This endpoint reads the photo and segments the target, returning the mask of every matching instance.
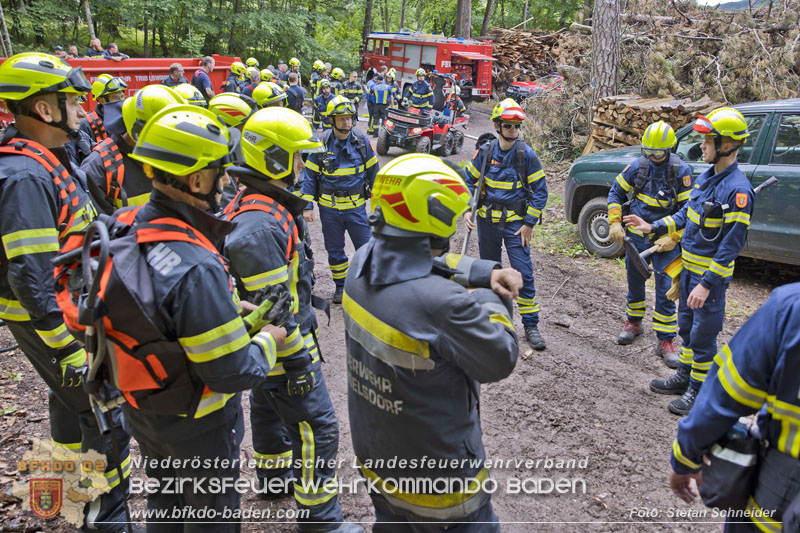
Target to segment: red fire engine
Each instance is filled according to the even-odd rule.
[[[375,32],[369,34],[361,49],[361,58],[364,81],[369,81],[384,65],[397,71],[397,82],[403,92],[416,80],[415,73],[417,69],[422,68],[429,72],[435,71],[442,75],[449,74],[456,77],[461,89],[461,97],[466,101],[488,99],[491,95],[492,71],[492,41],[480,41],[458,38],[450,38],[417,32],[411,33],[389,33]]]
[[[178,63],[184,66],[185,76],[190,82],[194,72],[200,68],[202,63],[202,58],[131,58],[119,62],[101,59],[68,59],[67,62],[73,67],[81,67],[88,80],[92,82],[101,74],[108,74],[121,77],[127,84],[126,96],[131,96],[138,90],[147,85],[158,84],[169,75],[170,64]],[[239,57],[227,57],[214,54],[215,68],[210,75],[213,90],[218,93],[223,81],[226,79],[231,62],[240,61]],[[13,118],[0,100],[0,126],[4,126],[11,122]],[[92,111],[96,102],[89,96],[83,107],[88,111]],[[7,58],[0,58],[1,63]]]

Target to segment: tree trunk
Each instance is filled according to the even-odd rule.
[[[171,56],[166,38],[165,37],[165,32],[163,24],[159,24],[158,29],[159,39],[162,52],[162,57],[169,57]],[[155,39],[153,44],[155,45]]]
[[[383,29],[384,33],[389,31],[389,17],[388,4],[388,0],[384,0],[382,6]]]
[[[466,38],[471,38],[471,8],[472,0],[457,0],[457,6],[456,19],[454,31],[455,37]]]
[[[3,48],[6,50],[7,57],[13,56],[13,50],[12,45],[7,27],[6,22],[5,16],[2,8],[2,4],[0,1],[0,21],[2,21],[2,27],[4,42]]]
[[[144,57],[150,57],[149,50],[149,43],[150,45],[148,33],[149,27],[149,21],[147,11],[145,11],[145,17],[143,25],[143,31],[144,35],[143,42],[143,51]]]
[[[585,24],[592,16],[592,12],[593,0],[585,0],[584,3],[583,13],[583,17],[582,22]]]
[[[405,20],[406,4],[406,0],[402,0],[401,5],[400,27],[401,32],[404,29],[405,25]]]
[[[364,23],[362,33],[362,40],[365,41],[370,33],[371,32],[372,18],[373,4],[373,0],[366,0],[365,5],[365,10]]]
[[[567,0],[561,0],[561,13],[558,25],[558,29],[562,29],[566,26],[566,22],[568,11]]]
[[[151,44],[152,50],[152,56],[155,57],[156,53],[155,48],[156,50],[156,31],[157,29],[155,24],[154,23],[152,30]]]
[[[617,93],[617,74],[620,52],[620,25],[619,0],[595,0],[592,16],[592,73],[591,77],[593,90],[592,99],[592,105],[601,97],[613,95]]]
[[[488,33],[488,29],[492,11],[494,0],[487,0],[486,10],[485,11],[482,25],[481,30],[481,36],[486,36]],[[527,0],[526,3],[527,6]]]
[[[92,40],[96,38],[95,27],[92,18],[89,0],[82,0],[84,10],[87,24],[89,30],[90,38]]]
[[[528,14],[529,2],[528,0],[525,0],[523,11],[523,29],[527,29]]]
[[[234,46],[235,28],[235,22],[232,20],[231,24],[227,51],[229,55],[233,55]],[[234,21],[236,16],[239,12],[240,2],[239,0],[234,0],[234,8],[233,12],[234,16]]]

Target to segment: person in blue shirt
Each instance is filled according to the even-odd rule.
[[[671,126],[661,120],[648,126],[642,137],[641,156],[630,164],[616,177],[608,196],[608,207],[610,230],[609,236],[612,241],[622,245],[626,232],[621,223],[623,205],[630,211],[651,222],[675,213],[688,201],[692,188],[692,170],[679,156],[670,152],[676,143],[675,133]],[[676,247],[681,237],[681,232],[673,232],[655,240],[652,235],[645,236],[629,226],[626,234],[640,253],[655,245],[659,246],[658,251],[652,254],[648,261],[652,263],[655,274],[656,303],[653,315],[653,327],[658,340],[656,352],[669,368],[677,368],[679,362],[678,351],[674,341],[678,332],[676,305],[667,296],[672,280],[666,269],[680,254],[680,248]],[[631,257],[626,257],[626,266],[628,290],[626,311],[627,319],[622,331],[618,336],[617,343],[623,345],[631,344],[642,332],[642,321],[646,313],[645,290],[646,278],[637,270]]]
[[[215,69],[215,61],[213,57],[209,56],[205,56],[202,61],[201,69],[196,70],[191,80],[191,84],[197,88],[207,103],[212,98],[215,96],[209,75]]]
[[[679,283],[679,300],[678,325],[682,343],[679,366],[676,374],[665,380],[653,380],[650,385],[652,391],[663,394],[679,394],[683,396],[669,403],[669,411],[679,415],[688,414],[711,366],[717,347],[716,338],[722,327],[725,309],[725,294],[733,276],[734,263],[745,243],[752,213],[754,192],[752,186],[737,164],[737,153],[749,135],[746,119],[736,110],[731,108],[719,108],[706,117],[700,116],[692,127],[705,136],[702,146],[704,162],[713,165],[698,177],[687,202],[679,212],[650,223],[634,213],[623,218],[623,222],[645,235],[653,232],[657,236],[684,230],[681,242],[682,270]]]
[[[96,58],[94,57],[102,58],[104,51],[99,38],[95,38],[90,41],[89,46],[85,54],[87,58]]]
[[[532,348],[543,351],[546,344],[538,329],[540,307],[536,300],[530,245],[533,227],[538,223],[547,201],[548,195],[544,170],[535,152],[519,137],[521,125],[526,116],[519,104],[511,99],[505,99],[494,108],[491,117],[499,138],[482,146],[466,166],[466,182],[472,195],[483,172],[484,176],[483,186],[479,196],[478,220],[473,222],[471,211],[465,214],[464,219],[469,230],[478,229],[480,258],[499,262],[501,258],[501,247],[505,244],[511,266],[522,274],[523,282],[517,301],[527,339]]]
[[[388,116],[388,108],[394,104],[393,91],[390,85],[385,82],[383,75],[379,74],[375,76],[375,82],[370,93],[374,101],[373,108],[373,115],[367,130],[373,137],[377,137],[379,131],[384,121]]]
[[[405,104],[418,109],[425,115],[432,111],[434,102],[434,96],[432,87],[425,79],[426,71],[421,68],[416,71],[417,81],[412,84],[407,90],[403,100]]]
[[[117,44],[112,42],[109,45],[108,49],[103,52],[103,59],[113,60],[118,62],[129,58],[129,56],[120,52]]]
[[[361,132],[353,128],[353,117],[356,111],[351,101],[342,96],[336,96],[328,102],[324,113],[330,120],[333,130],[326,131],[322,137],[325,153],[312,153],[306,162],[305,175],[301,190],[301,197],[310,202],[303,215],[308,222],[314,221],[313,200],[318,203],[325,247],[335,287],[332,303],[341,303],[345,278],[348,271],[349,261],[344,249],[346,231],[349,235],[356,250],[369,241],[371,234],[366,211],[366,201],[379,168],[377,157],[371,144]]]
[[[374,131],[373,125],[374,103],[374,95],[372,94],[372,90],[376,84],[376,80],[377,74],[369,79],[365,85],[365,98],[367,107],[368,117],[367,132],[371,135]]]
[[[299,113],[301,113],[306,94],[305,89],[300,84],[300,78],[296,72],[289,72],[287,79],[288,79],[288,87],[286,88],[286,92],[288,99],[288,106]]]
[[[800,424],[800,304],[800,282],[776,288],[763,306],[737,331],[728,344],[715,355],[706,380],[689,415],[678,423],[677,437],[672,446],[670,484],[674,494],[689,503],[699,494],[692,480],[701,481],[700,469],[704,456],[736,423],[740,417],[758,413],[758,435],[767,442],[766,449],[762,448],[758,462],[757,480],[751,490],[746,508],[748,515],[741,518],[728,516],[731,521],[742,521],[746,523],[726,524],[725,531],[780,532],[783,521],[783,531],[797,531],[800,490],[800,438],[797,431]]]
[[[320,93],[314,100],[314,106],[319,117],[321,126],[323,130],[330,130],[332,126],[329,118],[327,115],[326,110],[329,102],[336,96],[331,89],[331,85],[328,79],[322,79],[320,82]]]

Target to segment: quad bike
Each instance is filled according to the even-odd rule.
[[[384,122],[377,139],[376,150],[378,154],[383,155],[387,154],[390,147],[395,146],[411,151],[422,153],[432,153],[446,157],[450,155],[460,153],[464,143],[464,133],[455,127],[462,126],[465,130],[469,120],[469,115],[464,114],[455,116],[434,110],[430,115],[422,115],[419,109],[411,107],[408,111],[392,108],[388,112],[388,117]]]

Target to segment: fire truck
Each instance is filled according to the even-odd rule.
[[[461,97],[467,105],[474,100],[483,100],[491,97],[492,69],[492,41],[481,41],[458,38],[451,38],[416,32],[387,33],[375,32],[369,34],[360,50],[362,71],[364,82],[368,81],[385,66],[396,70],[397,76],[396,81],[405,95],[406,88],[416,81],[415,71],[421,67],[428,72],[435,71],[442,75],[447,74],[456,79],[461,89]],[[442,91],[443,87],[434,86],[436,99],[443,98]],[[444,80],[444,76],[437,79]]]
[[[131,96],[138,90],[147,85],[158,84],[169,75],[169,67],[174,63],[180,63],[184,67],[186,79],[190,81],[195,71],[201,68],[202,58],[132,58],[118,62],[111,59],[66,59],[72,67],[81,67],[88,80],[92,83],[100,74],[108,74],[121,77],[127,84],[126,96]],[[222,84],[226,78],[232,62],[242,60],[237,57],[220,56],[215,54],[215,69],[210,75],[213,90],[218,93]],[[5,127],[14,119],[0,100],[0,127]],[[84,104],[86,111],[91,111],[96,104],[90,96]],[[0,58],[1,63],[7,58]]]

